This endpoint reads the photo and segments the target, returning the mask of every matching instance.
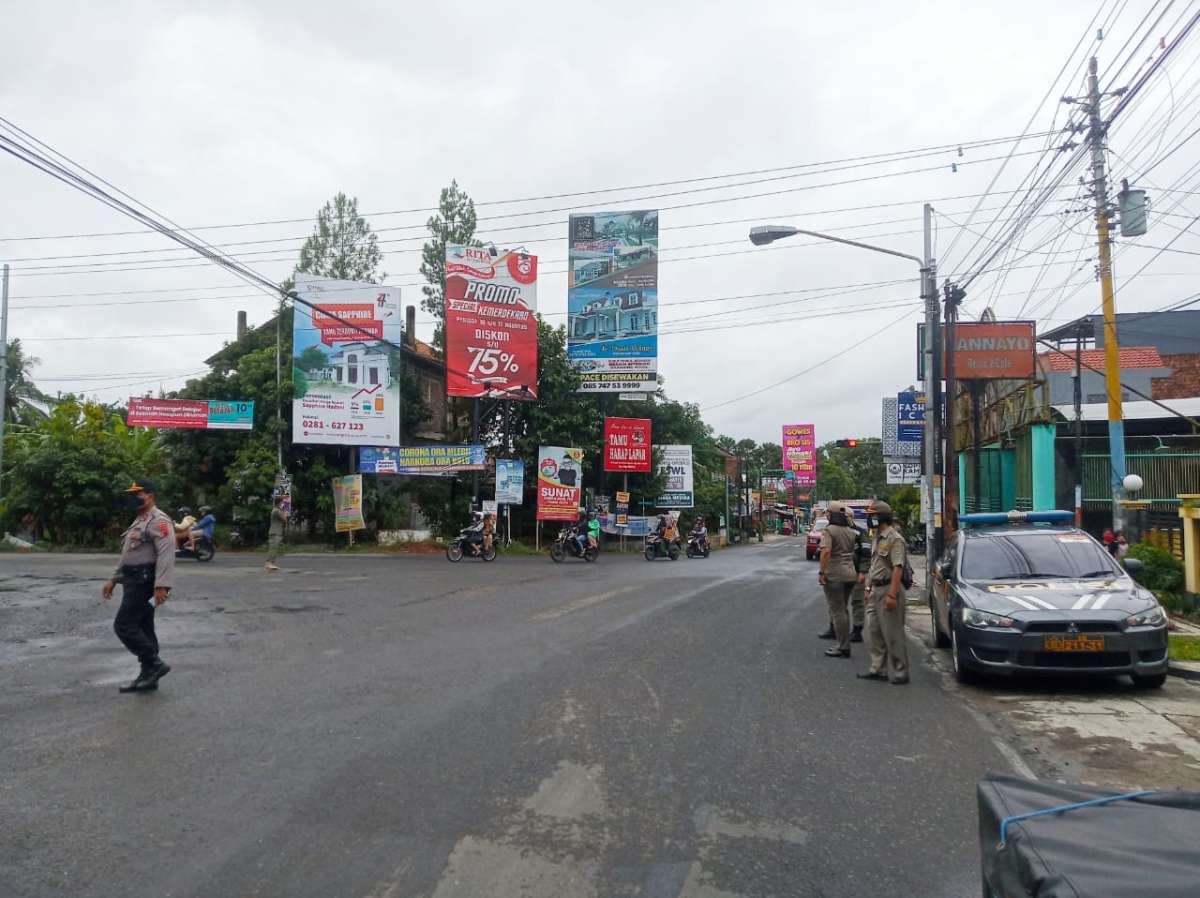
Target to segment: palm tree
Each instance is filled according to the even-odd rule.
[[[50,398],[40,391],[32,381],[30,377],[33,368],[40,364],[40,360],[25,353],[19,338],[15,338],[8,343],[6,350],[5,421],[15,423],[31,423],[49,416],[43,406],[52,402]]]

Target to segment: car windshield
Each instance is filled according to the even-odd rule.
[[[814,523],[813,530],[817,531],[825,529],[829,524],[828,519],[819,519]]]
[[[985,580],[1071,578],[1094,576],[1110,576],[1120,572],[1109,556],[1093,539],[1082,534],[1051,531],[1007,534],[967,540],[963,548],[962,577],[967,580]]]

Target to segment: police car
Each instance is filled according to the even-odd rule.
[[[1137,687],[1161,688],[1167,672],[1167,616],[1152,593],[1138,585],[1093,537],[1071,525],[1073,514],[1067,511],[968,514],[960,517],[960,529],[935,569],[930,599],[935,643],[950,648],[955,676],[962,683],[981,673],[1050,672],[1130,676]]]

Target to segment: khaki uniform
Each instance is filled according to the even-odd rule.
[[[111,579],[122,584],[122,601],[114,623],[114,632],[129,651],[138,657],[144,670],[158,664],[158,644],[154,627],[154,589],[159,588],[172,588],[174,583],[176,541],[173,520],[155,506],[139,516],[121,536],[121,555]]]
[[[828,549],[830,554],[825,569],[826,581],[823,587],[838,649],[848,652],[850,647],[850,623],[847,612],[847,606],[857,585],[857,575],[855,554],[858,540],[858,532],[848,527],[832,524],[822,531],[820,547],[823,552]]]
[[[867,576],[870,594],[866,612],[868,639],[871,659],[870,672],[884,674],[893,682],[907,682],[909,678],[909,667],[905,629],[905,616],[906,598],[903,585],[898,585],[896,607],[890,610],[885,607],[886,597],[889,591],[893,567],[906,563],[906,546],[903,537],[893,526],[875,536],[872,546],[871,564]]]

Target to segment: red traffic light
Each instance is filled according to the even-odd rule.
[[[836,446],[839,448],[853,448],[857,447],[859,441],[856,439],[840,439],[836,441]]]

